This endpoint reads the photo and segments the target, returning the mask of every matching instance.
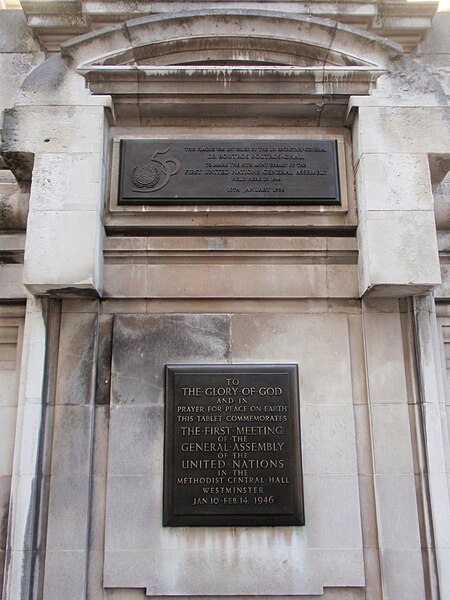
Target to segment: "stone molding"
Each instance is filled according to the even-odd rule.
[[[215,9],[207,11],[187,11],[171,13],[169,17],[157,15],[133,19],[76,37],[61,44],[61,55],[71,57],[79,67],[88,64],[124,64],[137,61],[142,63],[159,44],[186,39],[190,43],[200,36],[204,41],[212,38],[217,45],[217,39],[224,36],[262,38],[262,49],[267,51],[266,41],[281,40],[294,43],[298,47],[310,46],[314,50],[326,49],[328,53],[325,57],[318,55],[312,57],[319,60],[318,65],[325,66],[334,55],[342,55],[348,62],[343,64],[375,65],[382,66],[403,52],[400,45],[378,36],[337,21],[301,15],[288,15],[266,10],[224,10]]]
[[[251,9],[267,8],[285,16],[303,14],[310,18],[331,18],[390,39],[401,44],[405,52],[411,52],[426,35],[431,26],[431,21],[438,7],[438,2],[419,2],[411,3],[404,0],[392,0],[388,3],[381,0],[365,1],[334,1],[323,0],[286,2],[282,0],[271,0],[264,2],[257,0],[248,0],[243,3],[236,0],[218,1],[213,3],[215,8],[222,10],[232,7]],[[45,49],[50,52],[58,52],[61,43],[77,35],[94,31],[103,26],[127,20],[134,17],[154,15],[170,15],[181,10],[192,10],[200,7],[204,11],[205,5],[194,0],[176,2],[164,0],[116,3],[112,0],[86,0],[52,1],[23,0],[21,4],[28,20],[29,25]]]
[[[166,16],[148,16],[101,29],[64,42],[61,46],[62,57],[72,61],[77,71],[85,77],[93,94],[112,95],[118,118],[173,113],[172,104],[193,106],[201,103],[203,116],[223,115],[223,101],[233,104],[251,101],[253,114],[274,112],[273,105],[280,111],[280,97],[286,105],[283,109],[288,116],[300,118],[317,118],[314,125],[334,125],[343,123],[349,98],[354,95],[368,95],[392,61],[401,56],[402,49],[399,45],[375,35],[335,21],[300,15],[281,15],[277,11],[243,10],[214,10],[206,12],[187,11]],[[218,66],[216,60],[228,62],[226,67]],[[186,112],[186,108],[177,106],[177,112]],[[327,114],[327,123],[320,122]]]
[[[280,103],[280,97],[285,102],[284,111],[295,117],[316,120],[316,125],[340,125],[345,117],[349,96],[357,94],[366,95],[373,89],[379,76],[385,73],[383,69],[364,67],[243,67],[173,67],[121,66],[108,66],[85,67],[78,70],[85,78],[93,94],[108,94],[112,96],[118,119],[138,115],[143,118],[156,112],[160,115],[170,114],[174,104],[178,104],[178,111],[192,110],[192,104],[202,104],[202,114],[207,116],[226,111],[224,104],[231,105],[234,112],[236,103],[243,104],[251,103],[248,108],[241,106],[241,111],[256,116],[259,112],[280,114],[284,110]],[[161,102],[163,95],[167,100]]]

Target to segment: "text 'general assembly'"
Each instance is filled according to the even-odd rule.
[[[140,139],[142,140],[121,140],[121,154],[119,204],[309,204],[340,204],[337,147],[335,140],[263,140],[253,139],[219,140],[182,140]]]
[[[303,520],[298,384],[297,365],[174,365],[166,367],[165,466],[164,489],[164,525],[301,525]]]

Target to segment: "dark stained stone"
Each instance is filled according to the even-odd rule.
[[[164,370],[165,364],[215,363],[226,363],[229,355],[230,319],[228,315],[207,314],[203,315],[187,314],[170,314],[168,315],[120,315],[114,317],[112,372],[112,403],[137,404],[163,404]]]

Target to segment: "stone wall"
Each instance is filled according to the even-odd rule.
[[[449,13],[435,13],[437,3],[377,2],[219,2],[205,8],[204,3],[30,2],[19,11],[0,11],[0,65],[6,84],[0,92],[1,153],[0,172],[0,563],[4,600],[137,600],[145,598],[292,598],[336,600],[450,600],[450,395],[448,383],[449,334],[450,122],[448,105]],[[305,525],[163,527],[165,366],[169,364],[266,364],[298,364]],[[118,201],[121,139],[276,140],[336,140],[340,203],[164,204],[123,205]]]

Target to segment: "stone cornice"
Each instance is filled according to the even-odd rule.
[[[270,0],[264,2],[260,0],[249,0],[242,2],[235,0],[218,0],[213,3],[196,0],[173,1],[159,0],[118,1],[114,0],[65,0],[61,1],[31,0],[21,0],[22,7],[27,17],[29,25],[45,49],[50,52],[58,52],[61,43],[75,36],[136,17],[155,15],[167,16],[180,11],[199,10],[206,13],[212,8],[222,10],[239,9],[276,11],[284,16],[303,15],[335,20],[387,38],[402,45],[405,52],[411,52],[425,36],[431,25],[431,21],[437,9],[438,2],[407,2],[407,0],[372,1],[350,0],[332,1],[326,0],[298,1]]]
[[[126,117],[138,111],[141,118],[156,111],[161,112],[164,105],[169,112],[174,104],[184,104],[201,103],[204,115],[215,110],[226,111],[225,103],[239,104],[241,112],[245,112],[245,105],[248,100],[256,114],[259,106],[267,104],[266,113],[276,100],[278,112],[283,110],[279,103],[288,102],[287,110],[294,111],[295,117],[319,120],[327,113],[337,122],[342,122],[350,95],[367,95],[375,85],[377,78],[386,71],[372,67],[234,67],[182,67],[93,66],[77,69],[85,78],[93,94],[107,94],[113,97],[117,117]]]

